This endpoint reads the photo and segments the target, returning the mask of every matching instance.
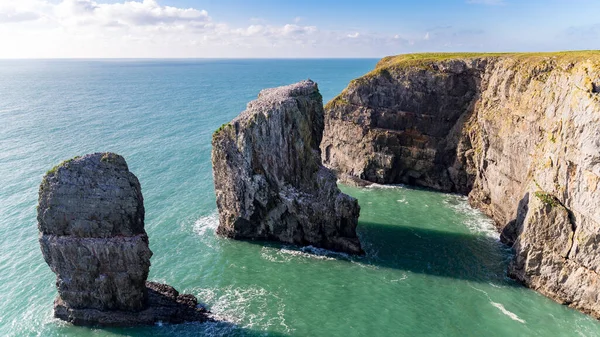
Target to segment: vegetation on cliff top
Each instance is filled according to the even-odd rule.
[[[231,123],[228,122],[223,124],[212,134],[213,139],[217,137],[220,133],[222,131],[226,128],[230,128],[232,126]]]
[[[600,61],[600,50],[589,50],[585,51],[573,51],[551,52],[519,53],[471,53],[467,52],[459,53],[427,53],[405,54],[385,57],[378,62],[375,69],[387,68],[395,66],[401,66],[425,64],[436,61],[441,61],[453,59],[470,59],[488,57],[508,57],[522,59],[549,58],[576,60],[592,58]]]
[[[384,57],[378,62],[374,70],[358,78],[351,81],[349,86],[364,84],[374,77],[383,78],[390,78],[392,73],[396,70],[409,68],[411,67],[424,70],[429,69],[432,63],[454,59],[459,60],[465,60],[483,58],[510,58],[529,61],[542,61],[550,59],[557,61],[570,62],[585,60],[590,60],[600,63],[600,50],[585,50],[583,51],[540,52],[522,53],[477,53],[469,52],[447,53],[425,53],[403,54]],[[345,95],[347,88],[342,93],[326,104],[325,108],[329,109],[341,104],[349,104]]]
[[[72,158],[67,160],[65,160],[63,161],[46,172],[46,176],[52,175],[53,174],[61,167],[65,167],[71,162],[79,158],[81,158],[81,156],[76,156]]]

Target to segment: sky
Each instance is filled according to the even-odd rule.
[[[26,0],[0,0],[0,58],[336,58],[340,57],[363,58],[378,58],[388,55],[416,52],[449,51],[546,51],[588,49],[600,49],[600,0],[424,0],[414,1],[392,0],[344,1],[322,0]]]

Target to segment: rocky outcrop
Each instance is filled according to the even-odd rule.
[[[319,147],[323,131],[323,107],[322,98],[315,83],[309,80],[288,86],[264,90],[260,92],[258,99],[249,103],[246,110],[229,123],[222,126],[213,136],[212,162],[219,217],[218,234],[237,239],[249,239],[272,240],[301,245],[308,245],[352,253],[362,253],[356,232],[359,209],[357,200],[340,192],[336,184],[335,174],[321,165]]]
[[[144,228],[144,209],[140,183],[121,156],[111,153],[95,153],[63,162],[51,170],[44,176],[39,193],[38,216],[39,240],[44,258],[57,277],[56,283],[59,295],[55,301],[54,316],[77,325],[121,326],[164,322],[201,321],[206,320],[205,310],[197,308],[196,298],[191,295],[180,295],[172,287],[146,281],[149,272],[151,252],[148,245],[148,238]]]
[[[559,302],[573,306],[599,318],[600,304],[597,300],[600,296],[600,290],[597,271],[586,267],[586,261],[600,258],[595,251],[590,254],[591,244],[574,225],[576,221],[571,218],[571,212],[567,209],[554,197],[537,191],[537,195],[531,196],[517,214],[516,226],[512,226],[517,230],[514,246],[516,254],[509,267],[509,275],[522,281],[530,287]],[[589,251],[579,251],[579,246],[582,246]]]
[[[493,218],[502,232],[502,240],[514,247],[516,255],[509,268],[509,274],[555,300],[600,318],[600,308],[597,303],[600,289],[600,194],[597,190],[600,179],[600,52],[574,52],[541,54],[458,55],[440,54],[404,55],[382,59],[374,71],[352,82],[345,91],[326,106],[325,131],[321,146],[324,163],[341,174],[380,183],[405,183],[469,195],[470,202]]]

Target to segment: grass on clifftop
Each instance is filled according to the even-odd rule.
[[[52,175],[53,174],[61,167],[67,166],[69,163],[75,160],[80,158],[82,156],[76,156],[72,158],[67,160],[65,160],[63,161],[46,172],[46,176]]]
[[[338,105],[348,104],[345,93],[348,88],[357,85],[363,84],[375,77],[389,78],[396,71],[411,68],[421,69],[426,70],[431,68],[432,63],[454,59],[459,60],[464,60],[482,58],[510,58],[525,61],[541,62],[550,59],[554,61],[573,62],[584,60],[590,60],[600,64],[600,50],[583,50],[580,51],[540,52],[518,53],[511,52],[497,53],[455,52],[402,54],[393,56],[388,56],[381,59],[377,64],[375,69],[364,75],[351,81],[349,86],[340,94],[326,104],[325,108],[330,109]]]
[[[421,63],[425,63],[433,61],[441,61],[453,59],[467,59],[487,57],[510,57],[522,59],[546,58],[548,57],[560,59],[571,59],[575,60],[589,58],[600,60],[600,50],[587,50],[583,51],[572,51],[550,52],[513,53],[474,53],[470,52],[450,53],[426,53],[406,54],[384,57],[377,64],[375,69],[391,67],[397,65],[416,65]]]
[[[213,139],[217,137],[221,131],[222,131],[226,128],[230,128],[232,127],[231,123],[228,122],[223,124],[212,134]]]

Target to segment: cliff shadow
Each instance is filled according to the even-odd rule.
[[[366,221],[360,221],[357,229],[363,249],[367,253],[363,256],[354,256],[306,247],[295,246],[269,241],[242,240],[251,244],[277,248],[300,250],[306,253],[329,256],[340,260],[353,261],[385,268],[390,268],[418,273],[485,283],[492,282],[507,285],[519,286],[517,282],[507,277],[507,267],[512,255],[511,249],[497,239],[489,236],[450,232],[423,228],[384,224]]]
[[[505,284],[518,285],[507,277],[507,267],[512,254],[510,248],[500,242],[495,238],[483,235],[477,235],[442,231],[424,228],[382,224],[373,222],[359,221],[358,232],[367,255],[359,259],[364,263],[383,267],[410,271],[416,273],[480,282],[501,282]]]
[[[171,324],[148,326],[125,328],[95,328],[113,335],[126,336],[152,337],[157,336],[165,337],[176,336],[217,336],[240,337],[287,337],[291,335],[277,332],[263,331],[246,328],[241,327],[233,323],[224,321],[214,321],[201,323],[197,322],[192,322],[180,324]]]

